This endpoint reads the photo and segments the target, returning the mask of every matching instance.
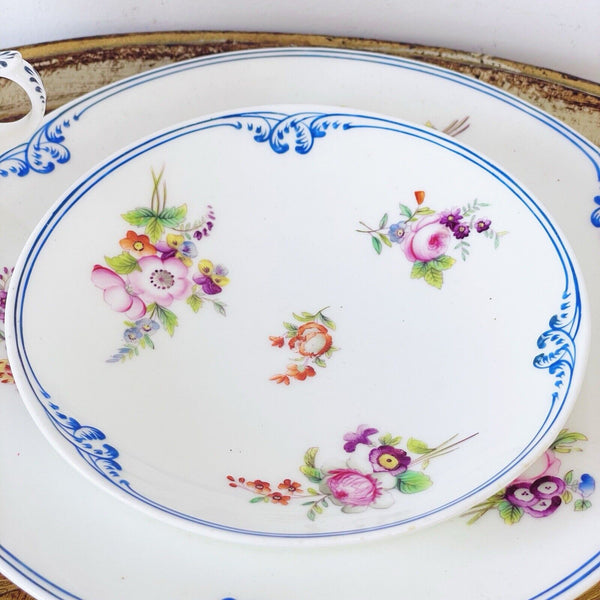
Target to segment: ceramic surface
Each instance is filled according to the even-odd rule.
[[[145,516],[102,493],[54,455],[29,420],[13,389],[5,386],[1,406],[3,412],[0,460],[4,485],[1,491],[4,509],[0,521],[4,571],[22,586],[41,598],[161,597],[167,586],[172,597],[235,598],[288,596],[302,598],[336,592],[342,587],[350,598],[397,593],[399,586],[422,598],[462,598],[467,589],[473,597],[508,598],[573,598],[596,581],[600,550],[593,532],[599,524],[591,482],[596,474],[599,420],[594,406],[599,357],[593,336],[589,374],[562,438],[517,488],[512,488],[471,526],[462,517],[407,537],[347,547],[297,550],[292,553],[221,542],[190,535]],[[0,242],[10,267],[27,235],[47,207],[74,179],[111,151],[158,127],[216,109],[275,101],[347,104],[441,127],[469,114],[470,126],[460,138],[504,165],[545,202],[572,244],[590,286],[593,310],[598,267],[595,252],[598,233],[592,216],[598,196],[599,153],[596,148],[548,116],[510,96],[463,76],[405,60],[353,52],[292,49],[254,52],[206,58],[159,70],[108,88],[51,116],[37,138],[41,147],[52,142],[58,152],[45,163],[54,167],[51,173],[34,173],[24,159],[25,177],[10,175],[1,182],[6,199],[4,214],[15,226]],[[527,504],[526,493],[544,493],[549,481],[574,497],[546,518],[534,518],[525,510],[512,526],[503,501]],[[119,118],[129,125],[107,129],[105,123]],[[293,381],[289,388],[319,381]],[[505,588],[507,572],[511,574],[511,589]],[[374,259],[386,259],[378,255],[367,245]],[[240,87],[232,98],[233,81]],[[98,143],[89,144],[90,134]]]
[[[432,130],[380,116],[325,107],[272,106],[209,116],[157,133],[117,154],[79,181],[49,211],[26,246],[12,276],[7,314],[7,347],[17,385],[44,432],[73,463],[104,486],[108,481],[125,499],[185,526],[197,524],[219,531],[283,538],[335,537],[398,528],[404,531],[451,516],[496,492],[545,451],[561,430],[580,388],[588,345],[587,299],[572,254],[544,209],[511,175],[457,141]],[[283,321],[283,335],[267,335],[285,306],[294,319]],[[287,349],[284,372],[272,375],[282,357],[271,346]],[[250,501],[231,493],[229,482],[250,493]],[[552,495],[540,497],[539,511],[548,510]],[[196,392],[181,374],[195,372]],[[201,309],[212,305],[222,319]],[[261,474],[234,478],[238,471]],[[84,351],[82,337],[95,343]],[[299,461],[303,477],[295,482]]]

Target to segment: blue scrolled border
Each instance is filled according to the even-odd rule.
[[[553,425],[562,411],[571,387],[577,352],[576,338],[580,327],[582,311],[582,299],[576,269],[564,244],[548,217],[535,201],[512,177],[490,162],[456,141],[432,130],[401,122],[394,119],[353,112],[327,112],[311,111],[290,113],[258,110],[219,115],[176,126],[137,143],[110,159],[81,181],[60,202],[34,237],[24,257],[15,288],[15,308],[12,322],[15,333],[15,349],[27,383],[53,425],[61,435],[94,470],[110,483],[147,506],[176,518],[225,531],[265,537],[292,538],[330,537],[364,533],[414,522],[430,516],[468,499],[505,475],[535,449]],[[204,520],[163,505],[139,493],[130,483],[120,462],[118,450],[106,442],[106,435],[96,427],[85,425],[63,412],[38,379],[28,357],[22,329],[24,307],[29,281],[38,258],[57,225],[94,186],[119,168],[149,151],[179,138],[217,128],[230,128],[251,136],[256,143],[279,155],[288,153],[306,155],[315,149],[317,141],[331,135],[362,129],[372,129],[396,133],[417,138],[441,147],[481,168],[507,188],[538,221],[553,245],[563,270],[565,281],[560,311],[549,320],[549,329],[539,336],[538,347],[544,351],[533,359],[534,367],[547,369],[554,378],[555,387],[545,419],[531,439],[508,464],[480,485],[459,497],[424,513],[387,524],[348,530],[313,533],[275,533],[243,529]]]
[[[386,66],[394,69],[414,71],[470,88],[477,92],[506,104],[542,123],[564,138],[591,162],[600,182],[600,153],[590,142],[551,116],[503,91],[471,78],[439,67],[402,58],[358,51],[312,48],[274,48],[253,50],[206,56],[159,68],[105,87],[71,103],[54,117],[51,121],[61,123],[67,128],[74,113],[80,116],[87,110],[113,96],[157,79],[167,78],[180,72],[191,71],[217,64],[244,61],[286,58],[324,59]],[[528,600],[552,600],[572,591],[600,569],[600,551],[592,555],[588,560],[551,586],[533,596]],[[25,581],[29,582],[44,593],[47,589],[46,582],[56,590],[55,585],[3,547],[0,560]],[[8,154],[13,154],[15,150],[0,156],[0,175],[7,176],[11,173],[23,175],[27,173],[3,169]],[[54,142],[62,145],[62,149],[55,147],[64,158],[62,162],[68,162],[69,152],[61,135]],[[591,217],[592,225],[600,227],[600,208],[596,208]],[[51,595],[62,600],[69,600],[75,597],[67,591]],[[594,202],[600,206],[600,194],[594,197]],[[53,166],[41,172],[48,173],[53,170]]]

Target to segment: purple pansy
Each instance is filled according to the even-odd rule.
[[[458,223],[460,221],[464,218],[460,213],[460,209],[451,209],[453,210],[443,211],[440,216],[439,221],[440,224],[444,225],[454,231],[454,230]]]
[[[142,332],[136,327],[129,327],[124,332],[124,337],[127,342],[132,343],[137,343],[142,336]]]
[[[356,432],[350,432],[345,434],[343,438],[346,442],[343,447],[345,451],[350,453],[355,451],[357,446],[360,444],[364,444],[369,446],[373,443],[369,440],[369,436],[378,433],[378,430],[363,424],[358,426]]]
[[[411,459],[404,450],[388,445],[382,445],[370,451],[369,456],[369,461],[371,462],[374,472],[386,472],[392,475],[396,475],[406,471]]]
[[[514,506],[521,508],[530,515],[536,518],[540,518],[548,516],[555,512],[562,502],[560,495],[564,492],[566,486],[564,482],[561,478],[553,476],[545,476],[536,480],[530,484],[523,482],[510,485],[506,488],[505,499]]]

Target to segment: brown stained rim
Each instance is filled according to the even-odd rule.
[[[600,98],[600,84],[556,71],[487,55],[422,45],[369,39],[331,36],[277,33],[192,31],[174,31],[168,32],[123,34],[82,38],[24,46],[20,50],[26,59],[48,66],[63,66],[77,62],[76,55],[83,54],[82,59],[93,63],[100,56],[108,60],[112,55],[119,58],[126,57],[127,46],[135,58],[143,58],[145,54],[150,54],[149,58],[157,57],[157,46],[170,47],[169,56],[180,54],[187,57],[253,48],[297,46],[343,48],[376,52],[412,58],[428,62],[460,64],[472,67],[479,66],[530,77],[586,93]],[[172,52],[177,46],[179,51]]]

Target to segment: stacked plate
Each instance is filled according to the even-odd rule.
[[[167,581],[172,598],[307,598],[332,589],[350,598],[403,591],[417,597],[543,598],[572,597],[592,584],[600,559],[592,533],[599,523],[592,505],[599,418],[594,408],[594,281],[600,152],[572,130],[528,104],[467,77],[402,59],[359,52],[295,48],[232,53],[180,63],[113,84],[52,113],[28,143],[1,155],[4,219],[11,232],[0,240],[8,302],[5,322],[9,362],[28,415],[15,399],[6,399],[3,539],[6,573],[39,598],[160,598]],[[25,485],[39,490],[24,502],[16,488]],[[32,449],[15,462],[14,449],[25,443]],[[46,452],[48,441],[66,461]]]

